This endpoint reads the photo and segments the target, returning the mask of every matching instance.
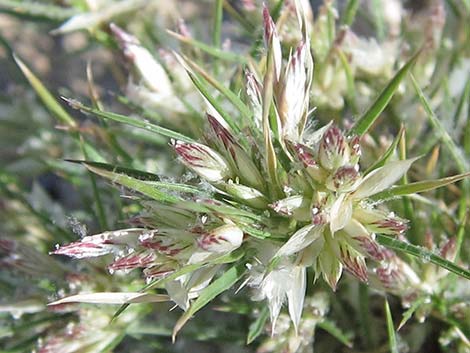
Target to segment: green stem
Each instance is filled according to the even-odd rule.
[[[212,39],[214,47],[220,48],[221,46],[221,31],[223,19],[223,0],[216,0],[215,3],[215,7],[214,12],[213,37]]]
[[[108,229],[108,224],[106,215],[99,190],[97,184],[95,175],[90,171],[86,172],[88,173],[92,187],[94,197],[96,205],[97,211],[97,216],[98,220],[101,230],[105,230]],[[88,154],[84,146],[84,141],[81,136],[77,136],[83,155],[85,160],[88,160]]]
[[[376,347],[377,343],[376,340],[376,335],[373,334],[372,329],[370,313],[369,300],[369,290],[367,285],[360,283],[359,286],[359,309],[360,317],[359,319],[360,329],[362,333],[362,337],[364,338],[364,346],[369,348]]]

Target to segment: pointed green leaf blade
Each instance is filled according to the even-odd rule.
[[[327,319],[318,324],[318,327],[321,328],[327,332],[347,347],[352,348],[353,344],[352,341],[352,334],[343,332],[336,324],[336,323],[330,320]]]
[[[229,51],[225,51],[202,42],[190,37],[184,36],[169,30],[167,30],[167,33],[182,43],[192,46],[199,49],[216,58],[232,62],[235,62],[239,64],[247,64],[247,59],[243,56]]]
[[[102,111],[86,106],[79,102],[75,100],[62,97],[73,109],[81,110],[81,111],[92,114],[100,118],[107,119],[139,128],[171,138],[191,143],[196,141],[184,135],[169,129],[132,117],[110,112],[106,112]]]
[[[372,171],[385,165],[385,164],[390,158],[397,147],[399,142],[403,138],[404,134],[404,127],[402,126],[396,137],[392,143],[380,158],[364,172],[364,175],[366,175]]]
[[[403,313],[403,317],[397,329],[397,331],[401,329],[412,316],[417,309],[423,304],[425,303],[426,299],[426,297],[422,296],[414,301],[414,303]]]
[[[223,18],[223,0],[215,0],[214,11],[213,33],[213,35],[212,40],[214,47],[219,48],[221,47],[221,33]]]
[[[391,312],[388,301],[389,300],[385,299],[385,309],[387,325],[387,329],[389,340],[390,353],[399,353],[396,335],[392,318]]]
[[[339,57],[343,67],[346,78],[347,88],[347,94],[346,96],[353,112],[355,114],[357,113],[356,96],[356,91],[354,79],[354,75],[348,59],[345,54],[340,48],[336,48],[336,51]]]
[[[167,194],[159,190],[153,186],[145,182],[128,176],[124,174],[115,173],[102,169],[90,166],[86,166],[89,170],[99,175],[111,180],[113,182],[126,187],[130,189],[138,192],[155,200],[163,202],[177,202],[181,199]]]
[[[269,311],[267,306],[264,306],[261,310],[258,316],[255,321],[251,323],[247,337],[247,344],[249,344],[253,342],[262,332],[265,326],[267,320],[269,316]]]
[[[201,264],[190,264],[182,267],[178,270],[172,273],[165,277],[156,280],[149,283],[141,289],[141,292],[149,290],[158,286],[160,286],[169,281],[177,278],[185,274],[192,272],[197,269],[201,267]],[[208,262],[208,264],[223,264],[232,263],[237,261],[241,259],[245,254],[245,250],[241,248],[231,252],[231,253],[218,257]]]
[[[174,341],[177,334],[192,316],[210,302],[217,296],[223,292],[229,289],[239,280],[246,270],[245,264],[241,263],[225,271],[223,275],[218,278],[203,290],[201,292],[198,298],[194,301],[190,307],[180,318],[175,325],[172,336]]]
[[[27,17],[33,19],[46,19],[54,21],[63,21],[77,14],[78,13],[76,9],[53,5],[52,3],[43,3],[34,1],[0,0],[0,12],[5,12],[22,17]]]
[[[250,119],[252,114],[250,110],[246,104],[233,92],[228,88],[214,78],[205,71],[198,65],[187,57],[183,57],[183,59],[190,69],[194,70],[194,75],[197,75],[197,78],[202,81],[203,80],[211,85],[230,101],[234,107],[238,109],[246,119]]]
[[[424,262],[430,262],[462,277],[470,280],[470,271],[459,266],[447,260],[442,257],[431,252],[421,247],[395,239],[391,237],[381,234],[377,234],[377,241],[382,245],[389,248],[396,250],[401,251],[412,256],[416,257]]]
[[[59,121],[70,127],[76,127],[76,123],[74,120],[64,109],[56,100],[46,87],[43,84],[39,79],[26,65],[19,57],[14,54],[13,56],[15,61],[38,95],[42,101],[44,105],[48,108]]]
[[[209,86],[201,79],[200,75],[189,70],[186,71],[188,75],[195,86],[200,93],[220,115],[229,126],[234,132],[240,132],[239,126],[234,120],[231,115],[227,112],[217,100],[210,92]]]
[[[155,174],[143,171],[116,165],[106,163],[83,160],[65,159],[66,163],[67,162],[78,164],[82,164],[88,166],[99,168],[108,171],[120,174],[125,174],[129,176],[140,180],[149,181],[159,181],[160,177]]]
[[[397,89],[402,80],[404,79],[415,63],[421,51],[417,51],[409,60],[396,74],[383,90],[372,105],[368,109],[355,123],[351,130],[351,133],[361,136],[365,134],[387,106]]]
[[[250,251],[246,252],[244,248],[240,248],[230,253],[216,258],[211,260],[206,264],[193,264],[187,265],[182,267],[176,271],[162,278],[159,278],[149,283],[139,290],[139,292],[143,292],[147,291],[156,287],[160,287],[169,281],[173,280],[186,274],[194,271],[198,269],[202,266],[220,264],[224,264],[233,263],[239,260],[246,255]],[[130,304],[123,304],[116,312],[110,321],[114,321],[120,314],[125,311]]]
[[[456,163],[458,168],[461,173],[463,173],[470,169],[470,166],[468,162],[465,158],[463,152],[455,143],[445,128],[442,123],[437,117],[434,112],[429,102],[424,93],[419,86],[413,75],[410,75],[411,81],[414,87],[420,101],[432,126],[438,134],[448,151]]]
[[[342,20],[343,24],[347,26],[351,26],[353,23],[355,19],[357,11],[360,5],[358,0],[348,0],[347,4],[345,7],[345,9]]]
[[[470,172],[466,173],[453,176],[434,180],[428,180],[422,181],[406,184],[394,186],[387,190],[381,192],[373,196],[373,199],[378,200],[383,200],[388,199],[399,196],[403,196],[412,194],[425,192],[433,190],[456,182],[466,178],[470,176]]]

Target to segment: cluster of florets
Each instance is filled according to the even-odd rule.
[[[221,116],[207,114],[208,132],[202,142],[172,140],[172,145],[181,162],[211,186],[213,192],[202,198],[182,199],[180,204],[150,203],[146,214],[134,219],[139,227],[86,237],[79,242],[59,248],[55,253],[78,257],[99,256],[112,253],[116,258],[109,268],[113,271],[140,268],[151,282],[193,264],[196,268],[164,284],[171,299],[186,311],[192,300],[209,284],[222,265],[216,260],[242,247],[252,249],[244,260],[247,267],[246,282],[254,291],[254,300],[268,299],[272,319],[274,323],[286,298],[289,304],[289,315],[297,328],[300,319],[306,290],[306,270],[312,268],[315,279],[321,276],[334,290],[344,268],[362,282],[368,282],[366,258],[382,264],[391,258],[375,240],[375,232],[400,236],[406,229],[406,221],[380,207],[370,198],[390,187],[406,173],[414,160],[398,160],[361,172],[359,162],[360,154],[360,137],[347,135],[332,123],[310,134],[304,132],[309,113],[309,95],[313,72],[308,36],[304,18],[298,19],[304,37],[287,61],[283,62],[275,26],[266,8],[264,13],[267,53],[265,76],[261,83],[251,71],[247,73],[247,96],[253,111],[253,124],[234,133]]]
[[[283,177],[282,196],[270,191],[263,182],[267,172],[259,167],[265,163],[239,144],[232,133],[215,118],[208,115],[210,130],[207,139],[212,145],[179,141],[172,142],[174,149],[183,163],[213,186],[220,199],[200,199],[199,203],[229,205],[247,210],[259,216],[259,221],[251,226],[272,236],[263,242],[243,230],[248,225],[243,220],[220,214],[203,214],[175,207],[155,206],[132,221],[145,227],[121,230],[85,237],[79,242],[61,247],[54,252],[80,258],[114,254],[116,258],[108,267],[112,271],[142,268],[148,281],[164,277],[186,265],[201,264],[201,269],[165,284],[171,298],[185,310],[189,303],[212,279],[221,265],[207,265],[213,259],[230,253],[244,244],[256,250],[254,263],[248,265],[248,284],[259,293],[254,297],[269,299],[274,321],[286,295],[295,307],[301,308],[305,291],[306,268],[312,267],[317,279],[321,275],[334,290],[344,268],[364,283],[368,280],[367,258],[380,262],[386,259],[385,252],[375,240],[375,232],[398,235],[406,231],[406,222],[392,213],[376,208],[367,198],[386,189],[403,175],[413,160],[391,162],[362,176],[359,167],[360,148],[357,137],[347,138],[338,127],[331,125],[317,131],[306,144],[287,142],[292,168]],[[158,222],[159,212],[173,212],[164,225]],[[297,324],[300,314],[293,312],[292,317]],[[277,228],[269,229],[270,224]]]

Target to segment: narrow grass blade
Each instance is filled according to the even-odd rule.
[[[456,262],[460,260],[460,258],[462,247],[464,240],[466,234],[465,227],[466,226],[468,217],[466,211],[466,207],[465,210],[460,217],[459,224],[457,231],[456,239],[456,252],[455,259],[454,259]],[[465,207],[468,203],[468,191],[464,185],[464,189],[463,198],[464,196],[466,198],[465,203]]]
[[[224,60],[237,63],[238,64],[247,64],[247,60],[244,56],[236,54],[232,52],[225,51],[194,39],[193,38],[184,36],[169,30],[166,32],[181,42],[199,49],[214,57]]]
[[[77,141],[80,145],[84,158],[98,162],[104,162],[105,160],[101,153],[96,150],[93,145],[88,142],[77,133],[73,133],[72,135]]]
[[[247,337],[246,343],[249,344],[253,342],[263,331],[267,320],[269,316],[269,310],[267,306],[264,306],[261,310],[256,319],[249,327],[249,331]]]
[[[230,253],[214,259],[205,264],[206,265],[196,264],[187,265],[182,267],[178,270],[172,273],[165,277],[157,279],[149,283],[140,290],[141,293],[157,287],[161,287],[162,286],[169,281],[173,280],[181,276],[192,272],[200,268],[207,265],[226,264],[235,262],[239,260],[244,257],[246,253],[244,249],[240,248]],[[125,311],[130,304],[123,304],[116,312],[110,321],[114,321],[120,315]]]
[[[279,18],[280,16],[285,3],[285,0],[278,0],[271,12],[271,16],[272,16],[274,22],[276,22]]]
[[[156,134],[139,128],[129,128],[131,129],[119,130],[115,130],[115,136],[127,139],[135,139],[141,143],[149,143],[158,146],[167,146],[168,141],[166,137],[161,135]]]
[[[36,92],[44,104],[59,121],[66,125],[70,127],[76,127],[77,125],[73,118],[69,115],[37,77],[32,72],[20,58],[14,54],[13,56],[17,64]]]
[[[102,200],[98,187],[95,175],[89,171],[88,173],[92,187],[93,195],[95,200],[98,220],[101,229],[109,229],[107,220],[106,213]],[[85,158],[87,158],[86,152],[85,154]]]
[[[200,189],[186,184],[159,181],[160,177],[155,174],[133,169],[118,166],[105,163],[92,162],[77,160],[65,160],[74,163],[79,163],[84,165],[91,171],[97,174],[113,180],[119,183],[120,177],[118,181],[117,179],[111,175],[118,175],[125,176],[136,179],[138,181],[144,181],[146,185],[141,186],[146,186],[160,189],[197,194],[204,193]]]
[[[101,24],[111,21],[113,18],[136,11],[147,4],[147,0],[123,0],[118,2],[112,2],[100,9],[100,11],[81,13],[72,17],[56,29],[51,32],[53,34],[62,34],[82,30],[89,30],[99,26]]]
[[[279,184],[277,172],[277,159],[273,144],[270,122],[270,116],[271,106],[273,99],[273,84],[275,76],[275,67],[273,49],[270,47],[268,54],[266,66],[266,73],[263,81],[262,102],[262,120],[265,154],[265,162],[267,170],[267,173],[270,179],[269,184],[272,188],[271,192],[275,195],[278,196],[282,195]]]
[[[403,208],[405,217],[409,220],[410,224],[410,228],[414,229],[414,232],[410,232],[410,239],[416,243],[420,243],[416,239],[416,234],[420,232],[418,226],[416,223],[415,219],[415,214],[413,204],[410,199],[405,197],[406,198],[402,198]],[[405,160],[407,157],[407,143],[406,134],[404,130],[402,136],[399,141],[398,151],[400,160]],[[408,179],[407,174],[404,174],[400,182],[401,185],[408,185]]]
[[[72,163],[81,164],[89,166],[120,174],[124,174],[140,180],[149,181],[157,181],[161,179],[158,175],[151,173],[130,168],[120,166],[106,163],[96,162],[84,160],[79,160],[67,159],[64,161]]]
[[[73,109],[81,110],[81,111],[92,114],[100,118],[108,119],[114,121],[122,123],[139,128],[168,137],[191,143],[196,141],[186,136],[172,130],[132,117],[110,112],[106,112],[95,109],[91,107],[86,106],[79,102],[75,100],[62,97]]]
[[[418,258],[419,259],[424,262],[430,262],[449,271],[469,280],[470,280],[470,271],[459,266],[421,247],[395,239],[391,237],[381,234],[377,234],[377,241],[382,245],[392,249],[397,250]]]
[[[206,83],[204,79],[197,73],[193,71],[189,63],[182,57],[179,54],[175,53],[175,56],[185,69],[188,75],[193,83],[196,87],[199,92],[207,101],[220,115],[233,131],[239,132],[240,130],[239,126],[235,122],[232,117],[222,106],[215,98],[210,92],[210,87]]]
[[[463,0],[463,5],[464,3],[467,12],[470,13],[470,0]]]
[[[140,164],[137,160],[132,158],[127,152],[121,145],[117,139],[115,135],[109,128],[105,120],[101,120],[100,132],[103,136],[106,144],[110,146],[114,154],[120,156],[126,163],[133,164]],[[90,60],[87,64],[86,69],[89,96],[92,102],[94,108],[103,111],[103,105],[95,83],[91,62]]]
[[[385,310],[387,325],[387,331],[389,339],[389,343],[390,351],[392,353],[399,353],[397,341],[391,312],[388,301],[389,300],[385,299]]]
[[[353,346],[352,338],[352,334],[343,332],[342,329],[337,326],[335,322],[334,322],[330,320],[326,319],[320,323],[319,322],[318,327],[324,330],[339,341],[340,342],[349,348],[352,348]]]
[[[467,78],[466,83],[458,102],[457,105],[454,115],[453,119],[455,124],[459,124],[459,119],[461,115],[466,100],[470,102],[470,76],[468,77]]]
[[[425,303],[426,299],[424,296],[415,300],[413,304],[403,313],[403,317],[397,329],[397,331],[401,329],[412,316],[417,309],[423,304]]]
[[[245,16],[241,14],[231,5],[230,1],[226,0],[224,0],[223,3],[224,10],[234,19],[239,22],[242,27],[249,33],[252,34],[255,32],[255,27]]]
[[[342,21],[343,24],[347,26],[351,26],[355,19],[357,11],[359,7],[359,0],[348,0],[344,13]]]
[[[219,216],[226,217],[230,217],[233,219],[239,219],[241,223],[248,224],[252,224],[254,221],[261,222],[264,220],[263,216],[257,214],[251,211],[247,211],[237,208],[226,205],[227,204],[219,205],[210,204],[200,205],[199,203],[195,203],[195,207],[199,206],[202,212],[212,212]],[[181,206],[188,206],[189,209],[192,206],[188,204],[188,201],[184,201],[186,202]],[[192,210],[197,211],[197,207]]]
[[[328,43],[332,49],[333,45],[336,35],[336,23],[337,13],[333,3],[329,2],[326,2],[325,4],[327,11],[327,25]]]
[[[469,98],[468,108],[466,126],[465,124],[463,135],[463,145],[464,151],[466,156],[470,156],[470,100]]]
[[[355,93],[356,89],[355,88],[354,75],[353,75],[351,67],[347,58],[343,51],[339,48],[336,48],[336,50],[340,59],[346,76],[347,88],[347,98],[354,114],[357,112],[356,99]]]
[[[229,313],[237,314],[242,315],[249,315],[253,312],[253,308],[251,307],[250,303],[242,303],[238,301],[232,301],[234,302],[229,302],[213,306],[213,310],[218,312]]]
[[[210,261],[206,265],[197,264],[193,264],[184,266],[178,270],[163,278],[161,278],[151,282],[144,287],[140,291],[142,292],[162,285],[183,275],[194,271],[202,266],[209,265],[224,264],[233,263],[241,259],[245,254],[245,250],[241,248],[231,252],[231,253],[221,256]]]
[[[377,119],[388,104],[402,81],[410,71],[417,59],[421,51],[417,51],[408,61],[395,75],[383,90],[374,102],[368,109],[355,123],[351,130],[351,133],[362,136],[366,133]]]
[[[430,156],[426,164],[426,168],[425,169],[426,175],[430,175],[438,168],[436,168],[438,164],[440,152],[440,145],[436,145],[430,153]]]
[[[157,201],[171,203],[179,203],[183,201],[181,198],[169,194],[160,190],[161,184],[163,183],[143,181],[124,174],[115,173],[105,169],[99,168],[86,164],[85,165],[87,168],[94,173],[106,178],[113,182],[126,187],[132,190],[136,191]],[[179,186],[173,183],[173,187],[170,183],[164,183],[166,187],[174,188]],[[181,186],[186,191],[194,189],[181,184]]]
[[[121,305],[121,307],[117,310],[113,316],[110,321],[110,324],[114,322],[130,305],[131,304],[128,303]]]
[[[70,128],[72,137],[77,141],[87,159],[93,159],[97,161],[104,161],[104,159],[96,149],[90,144],[85,141],[75,130],[78,126],[74,119],[67,113],[50,92],[32,72],[17,56],[13,54],[14,59],[21,70],[45,106],[59,122]]]
[[[371,1],[372,5],[372,9],[374,17],[374,21],[376,29],[378,39],[381,41],[384,39],[385,35],[385,29],[384,12],[383,14],[384,7],[382,1],[378,0],[373,0]]]
[[[99,348],[97,349],[97,353],[105,353],[112,352],[121,342],[125,337],[128,334],[125,331],[118,334],[116,333],[114,333],[115,337],[111,342],[104,347],[103,346],[100,350]],[[100,344],[101,343],[97,343],[98,347]]]
[[[38,223],[42,225],[46,232],[51,232],[51,228],[55,235],[60,237],[60,239],[68,242],[73,239],[72,234],[67,229],[63,228],[54,222],[49,215],[45,214],[45,213],[34,208],[29,201],[27,196],[22,192],[17,191],[19,190],[23,190],[23,188],[12,175],[0,169],[0,194],[6,199],[15,200],[24,206],[31,215],[39,221]],[[14,188],[10,188],[13,184]]]
[[[169,297],[167,295],[146,293],[132,292],[98,292],[96,293],[92,293],[73,295],[53,302],[48,304],[50,306],[71,303],[79,303],[102,304],[112,304],[135,303],[162,302],[169,301]]]
[[[67,8],[50,4],[42,3],[34,1],[0,0],[0,12],[5,12],[22,17],[28,17],[34,19],[46,19],[54,21],[63,21],[77,14],[77,10],[73,8]]]
[[[392,156],[398,145],[398,144],[403,137],[404,135],[404,131],[405,131],[403,126],[402,125],[396,137],[392,143],[381,157],[363,173],[366,175],[372,171],[385,165],[390,158]]]
[[[258,229],[252,227],[246,226],[242,226],[242,230],[249,235],[255,238],[261,239],[265,239],[269,238],[272,239],[276,237],[276,236],[271,233]]]
[[[238,124],[236,124],[231,115],[225,111],[225,110],[222,106],[209,91],[208,86],[199,78],[197,74],[192,73],[188,71],[190,78],[196,87],[202,95],[212,106],[220,115],[233,131],[240,131]]]
[[[118,102],[127,107],[132,111],[138,113],[140,117],[141,116],[146,119],[149,119],[155,122],[159,123],[163,121],[164,121],[164,119],[162,115],[158,112],[154,110],[147,109],[138,104],[133,102],[127,97],[123,95],[113,93],[113,96]]]
[[[215,1],[214,10],[214,16],[213,31],[213,35],[212,40],[214,47],[219,48],[221,47],[221,32],[223,17],[223,0],[217,0]]]
[[[420,193],[430,191],[456,182],[466,178],[470,176],[470,172],[453,176],[434,180],[428,180],[422,181],[406,184],[394,186],[389,189],[379,193],[372,197],[376,200],[382,200],[400,196],[411,195],[409,194]]]
[[[198,74],[200,80],[202,78],[217,90],[231,102],[240,112],[247,119],[251,119],[251,111],[247,106],[237,95],[227,88],[221,83],[211,76],[199,66],[197,64],[186,57],[182,57],[187,65]]]
[[[458,0],[446,0],[446,3],[451,11],[451,12],[457,19],[461,19],[463,15],[462,11],[461,11],[459,6],[456,2],[456,1],[461,2]]]
[[[174,272],[170,275],[160,279],[153,281],[142,288],[139,292],[143,292],[162,285],[167,282],[171,280],[175,279],[183,275],[195,271],[202,266],[199,264],[191,264],[193,265],[188,265],[181,268],[177,271]],[[125,310],[129,307],[130,303],[125,303],[117,310],[111,319],[111,322],[115,321]]]
[[[377,336],[375,327],[371,324],[370,302],[369,297],[369,287],[363,283],[359,283],[358,294],[358,300],[359,328],[362,335],[361,340],[363,345],[371,349],[375,348],[377,345]]]
[[[439,119],[438,119],[430,105],[428,100],[421,89],[412,74],[410,77],[412,83],[431,124],[434,128],[436,132],[440,137],[445,146],[457,165],[457,166],[462,174],[470,169],[469,163],[466,161],[462,151],[455,143]]]
[[[106,170],[90,166],[86,166],[89,170],[99,175],[111,180],[112,182],[116,183],[143,194],[155,200],[165,202],[176,202],[180,201],[180,199],[162,192],[153,186],[143,181],[130,177],[126,175],[110,172]]]
[[[188,320],[198,311],[210,302],[217,296],[223,292],[229,289],[239,280],[246,270],[244,263],[232,267],[224,272],[224,274],[218,278],[203,290],[201,292],[199,296],[192,304],[188,310],[180,318],[175,325],[172,336],[173,340],[174,341],[178,332],[179,332]]]

